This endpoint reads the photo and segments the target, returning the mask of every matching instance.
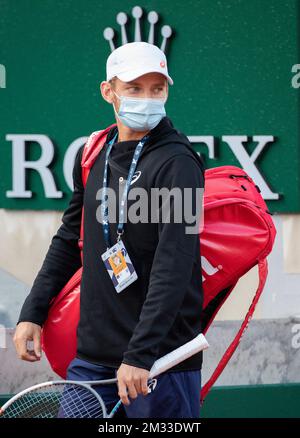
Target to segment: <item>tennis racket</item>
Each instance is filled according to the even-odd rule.
[[[120,399],[109,414],[102,398],[94,388],[96,386],[111,384],[116,384],[117,378],[98,381],[76,381],[66,380],[50,381],[38,384],[22,391],[13,397],[0,408],[0,416],[4,418],[112,418],[122,404]],[[149,379],[153,378],[166,371],[174,366],[204,349],[208,348],[209,345],[203,334],[199,334],[196,338],[178,348],[159,359],[153,364],[149,374]]]

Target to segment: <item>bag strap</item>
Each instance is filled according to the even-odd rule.
[[[246,330],[255,310],[258,301],[260,297],[264,287],[268,273],[268,264],[266,258],[258,261],[259,283],[252,302],[241,326],[235,337],[227,349],[209,380],[206,383],[201,390],[201,404],[203,404],[204,400],[208,393],[211,388],[222,372],[237,348],[242,337]]]
[[[84,188],[85,188],[90,171],[98,155],[104,146],[105,144],[108,133],[117,124],[113,124],[103,130],[93,132],[89,137],[84,147],[82,157],[81,163],[82,173],[82,180]],[[80,237],[78,241],[78,245],[80,249],[81,253],[81,261],[83,264],[83,250],[84,228],[84,207],[82,207],[81,223],[80,228]]]

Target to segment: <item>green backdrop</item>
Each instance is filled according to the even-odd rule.
[[[105,78],[105,61],[110,52],[109,45],[103,38],[103,28],[110,26],[120,33],[116,18],[118,12],[123,11],[130,15],[132,7],[139,4],[146,14],[153,9],[160,14],[159,26],[169,24],[175,32],[167,52],[170,73],[174,80],[166,110],[176,126],[187,135],[214,135],[216,146],[216,155],[214,159],[208,157],[208,151],[204,143],[195,144],[195,149],[203,154],[208,168],[228,164],[241,165],[221,137],[227,135],[273,135],[276,141],[266,147],[256,163],[272,191],[280,194],[279,200],[267,201],[271,212],[300,212],[299,147],[299,90],[292,87],[292,65],[300,63],[299,48],[299,0],[171,0],[147,1],[65,0],[61,2],[50,0],[0,0],[0,63],[6,67],[6,88],[0,89],[0,208],[19,209],[64,209],[71,194],[62,174],[62,161],[65,152],[72,141],[104,127],[114,121],[112,108],[99,95],[99,82]],[[51,166],[58,189],[64,192],[63,199],[46,199],[38,172],[28,171],[27,187],[35,193],[31,199],[6,198],[6,191],[12,189],[12,143],[5,138],[9,134],[42,134],[48,136],[55,145],[55,159]],[[33,159],[39,158],[40,147],[33,143],[27,146],[26,158]],[[133,38],[134,20],[130,19],[129,40]],[[148,34],[148,22],[143,22],[144,36]],[[251,141],[248,146],[249,153],[256,147]]]

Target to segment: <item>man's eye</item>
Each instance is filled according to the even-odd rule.
[[[138,92],[139,91],[139,87],[131,87],[127,89],[129,90],[127,91],[134,92]]]

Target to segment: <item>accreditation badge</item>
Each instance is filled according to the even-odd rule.
[[[117,292],[118,293],[122,291],[133,282],[138,278],[135,270],[122,240],[120,240],[113,246],[106,251],[101,256],[110,277]]]

